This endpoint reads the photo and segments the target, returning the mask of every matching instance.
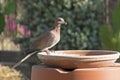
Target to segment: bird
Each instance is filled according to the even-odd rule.
[[[63,18],[60,17],[56,19],[54,23],[53,27],[52,27],[46,31],[41,34],[37,39],[33,40],[32,44],[31,45],[28,50],[28,53],[30,53],[14,65],[13,66],[12,68],[16,68],[18,66],[23,62],[33,55],[34,54],[39,52],[40,51],[46,52],[49,56],[50,52],[50,50],[49,49],[55,46],[60,40],[60,35],[61,25],[64,24],[66,25],[67,24]]]

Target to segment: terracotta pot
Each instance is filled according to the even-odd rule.
[[[120,54],[119,53],[115,51],[99,50],[62,50],[64,51],[60,50],[62,51],[56,51],[52,53],[51,52],[48,56],[45,52],[38,53],[38,58],[46,65],[52,67],[58,67],[66,69],[84,68],[92,68],[109,66],[113,64],[116,60],[117,59],[118,59]]]
[[[31,80],[120,80],[120,66],[118,67],[110,67],[94,68],[82,68],[76,69],[72,71],[67,71],[56,68],[51,68],[39,65],[34,66],[32,67],[32,71]]]

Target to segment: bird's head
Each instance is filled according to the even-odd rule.
[[[65,24],[66,25],[67,24],[64,20],[63,18],[58,18],[56,21],[57,24]]]

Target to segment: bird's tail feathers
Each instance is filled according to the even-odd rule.
[[[16,68],[17,67],[26,60],[33,55],[39,52],[40,51],[31,51],[33,52],[29,52],[29,54],[22,59],[14,65],[13,66],[12,68]]]

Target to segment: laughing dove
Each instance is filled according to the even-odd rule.
[[[46,30],[43,34],[39,35],[41,36],[39,37],[35,40],[34,40],[32,45],[30,47],[30,51],[28,55],[20,61],[15,64],[12,68],[16,68],[18,66],[24,61],[34,54],[38,52],[38,50],[43,51],[44,51],[48,54],[49,54],[49,50],[48,49],[52,48],[54,46],[59,42],[60,38],[60,29],[62,24],[66,24],[66,23],[63,18],[58,18],[55,22],[52,28],[50,28],[47,32]]]

